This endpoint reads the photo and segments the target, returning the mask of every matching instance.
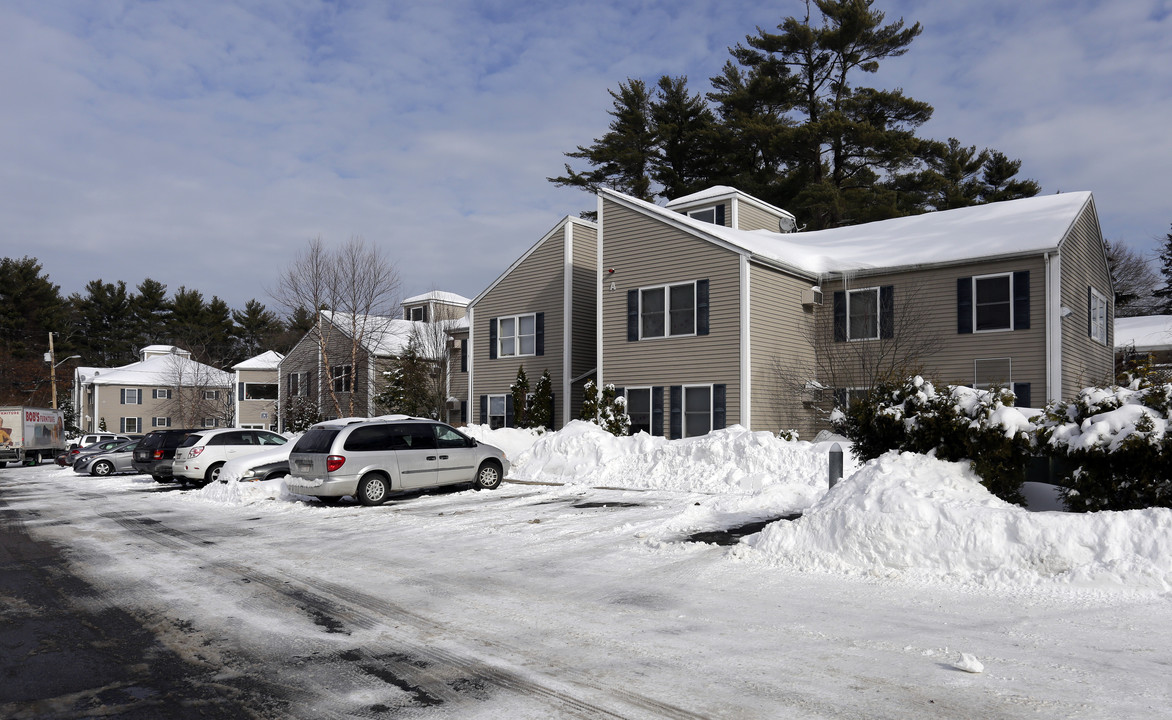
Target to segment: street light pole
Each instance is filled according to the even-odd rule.
[[[57,366],[72,359],[79,359],[81,355],[73,355],[62,360],[59,363],[55,361],[53,337],[55,333],[49,331],[49,341],[48,343],[49,351],[45,359],[50,363],[51,389],[52,396],[51,405],[52,409],[57,409],[57,394],[55,372]]]

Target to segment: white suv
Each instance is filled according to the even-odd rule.
[[[287,438],[272,432],[262,430],[219,429],[193,432],[176,450],[172,466],[173,476],[178,482],[207,483],[217,480],[221,468],[226,461],[260,452],[287,443]]]

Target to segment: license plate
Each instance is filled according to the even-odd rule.
[[[300,461],[296,462],[296,466],[299,471],[308,471],[312,470],[312,463]]]

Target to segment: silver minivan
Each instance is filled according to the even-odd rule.
[[[479,442],[442,423],[428,419],[401,417],[396,418],[324,422],[313,426],[294,444],[289,459],[289,475],[285,481],[290,492],[317,497],[329,501],[351,495],[364,505],[381,505],[392,492],[471,482],[475,489],[496,489],[510,468],[505,453],[496,447]]]

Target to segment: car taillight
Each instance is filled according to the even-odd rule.
[[[158,460],[163,458],[163,449],[158,449],[153,452],[152,459]]]
[[[331,455],[327,457],[326,466],[327,472],[334,472],[341,468],[345,462],[346,458],[344,456],[336,455]]]
[[[188,457],[193,458],[201,454],[204,448],[203,446],[196,446],[198,447],[193,447],[188,450]]]

